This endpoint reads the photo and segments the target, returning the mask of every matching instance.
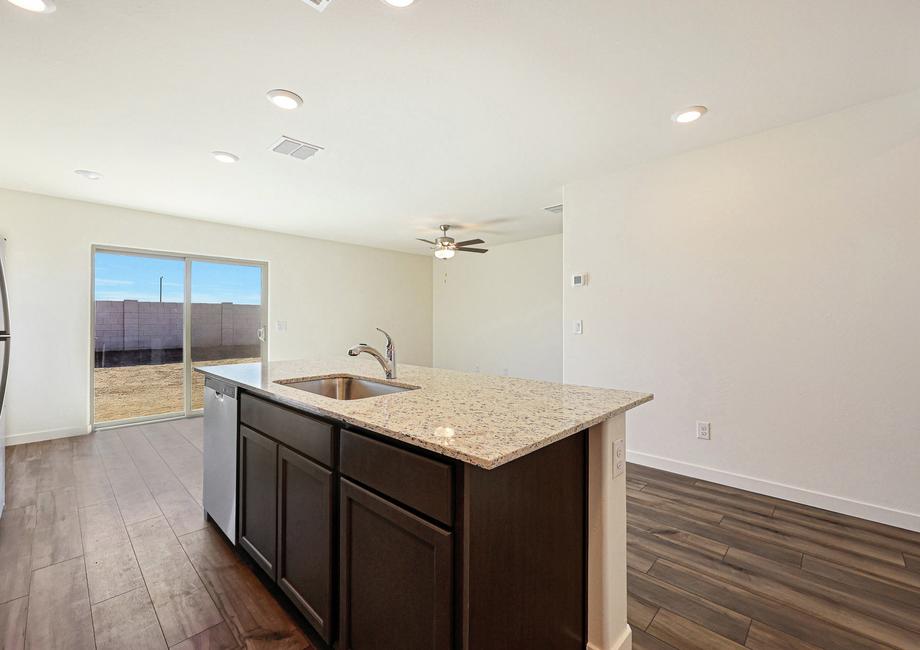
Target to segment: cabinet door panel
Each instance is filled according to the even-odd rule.
[[[239,472],[240,544],[271,577],[275,577],[277,518],[277,460],[278,444],[245,426],[240,426]]]
[[[341,485],[340,595],[340,644],[344,650],[448,650],[452,642],[452,534],[343,479]]]
[[[332,563],[332,472],[296,453],[281,446],[279,451],[278,498],[279,509],[278,546],[278,584],[327,642],[332,639],[331,611]]]

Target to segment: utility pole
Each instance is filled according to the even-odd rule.
[[[159,281],[159,302],[162,303],[163,301],[163,284],[164,276],[160,276]]]

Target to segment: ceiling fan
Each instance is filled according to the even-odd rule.
[[[456,242],[454,238],[448,236],[448,230],[452,227],[449,225],[441,225],[442,236],[435,239],[434,241],[420,238],[418,240],[435,246],[434,253],[436,258],[444,260],[452,258],[457,251],[463,252],[484,253],[488,252],[488,249],[478,248],[470,248],[471,245],[482,244],[486,243],[481,239],[474,239],[460,242]]]

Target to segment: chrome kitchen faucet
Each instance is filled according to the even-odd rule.
[[[396,347],[391,336],[385,331],[379,328],[375,328],[385,336],[387,340],[385,356],[376,349],[363,343],[354,346],[348,350],[348,356],[356,357],[362,353],[367,353],[374,357],[380,363],[384,370],[387,379],[396,379]]]

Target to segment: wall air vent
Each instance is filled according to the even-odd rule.
[[[557,205],[549,206],[543,209],[554,214],[562,214],[564,207],[562,203]]]
[[[271,148],[274,152],[301,160],[309,159],[317,153],[324,150],[324,148],[291,138],[287,136],[282,136],[280,140],[273,144]]]
[[[332,1],[333,0],[303,0],[305,3],[321,12],[325,10]]]

